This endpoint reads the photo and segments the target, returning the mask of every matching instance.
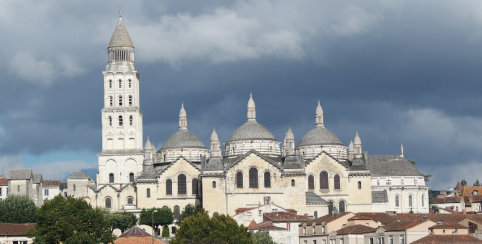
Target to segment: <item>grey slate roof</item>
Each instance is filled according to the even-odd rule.
[[[61,182],[59,188],[61,191],[65,189],[68,189],[68,185],[67,182]]]
[[[166,140],[166,141],[163,145],[159,150],[159,151],[167,149],[193,148],[196,148],[207,149],[200,139],[192,133],[190,132],[186,129],[180,129]]]
[[[369,162],[370,170],[373,176],[377,177],[378,176],[422,176],[416,167],[406,159],[400,156],[396,155],[380,155],[375,156],[369,156]]]
[[[350,170],[355,171],[368,170],[368,168],[366,164],[364,159],[362,158],[355,158],[354,160],[353,158],[352,164]]]
[[[281,163],[281,157],[271,157],[260,154],[259,152],[253,149],[252,149],[243,155],[233,158],[224,158],[224,161],[225,169],[227,169],[238,163],[238,162],[242,160],[246,157],[253,153],[270,163],[279,169],[281,169],[281,166],[278,164]]]
[[[222,170],[224,169],[223,162],[222,158],[214,157],[209,159],[206,162],[206,166],[205,171],[211,171]]]
[[[343,144],[340,140],[335,134],[324,127],[318,126],[309,131],[307,134],[305,134],[298,144],[297,147],[303,146],[318,145],[343,145]]]
[[[232,141],[249,140],[276,140],[275,138],[269,130],[262,125],[255,121],[248,121],[237,129],[232,135],[228,142]]]
[[[39,174],[33,174],[33,183],[36,184],[40,184],[42,180],[42,174],[38,173]]]
[[[302,167],[301,163],[298,157],[299,156],[293,155],[287,155],[284,159],[284,161],[283,168],[288,169],[301,169]]]
[[[32,169],[10,169],[8,172],[7,179],[12,180],[29,180],[32,174]]]
[[[67,178],[70,179],[90,179],[90,177],[89,177],[82,172],[80,171],[78,171],[76,172]]]
[[[372,191],[372,203],[384,202],[388,202],[388,198],[387,191],[386,189],[382,191]]]
[[[117,25],[111,38],[109,45],[109,47],[134,47],[131,39],[122,21],[122,17],[121,19],[120,17]]]
[[[311,203],[322,204],[327,204],[328,202],[319,196],[312,192],[306,192],[306,202],[307,204]]]

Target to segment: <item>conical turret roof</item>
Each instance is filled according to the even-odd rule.
[[[119,17],[119,20],[117,25],[111,38],[109,45],[109,47],[134,47],[131,39],[122,21],[122,17]]]

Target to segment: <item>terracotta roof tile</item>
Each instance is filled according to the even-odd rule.
[[[398,214],[394,216],[397,219],[403,221],[409,221],[420,220],[425,216],[430,220],[434,222],[439,222],[458,223],[464,219],[469,217],[473,215],[461,214],[432,214],[434,213],[428,214],[421,214],[413,213],[415,214],[405,213],[401,213],[403,214]]]
[[[406,230],[421,224],[429,220],[417,220],[415,221],[406,221],[394,222],[387,225],[383,227],[386,231],[399,231]]]
[[[446,223],[442,224],[438,224],[429,228],[430,229],[468,229],[468,227],[462,225],[457,223]]]
[[[469,235],[429,235],[425,237],[418,240],[414,242],[411,243],[414,244],[425,244],[448,243],[467,244],[471,244],[475,243],[479,244],[482,243],[482,240],[476,238]]]
[[[288,230],[285,228],[274,226],[272,221],[265,221],[258,224],[258,226],[260,231],[277,231]]]
[[[11,226],[11,224],[5,223],[0,223],[0,235],[6,235],[8,232]]]
[[[135,226],[130,229],[126,231],[120,236],[118,237],[130,237],[135,236],[142,237],[146,236],[150,237],[151,235],[144,230],[139,227],[140,226]]]
[[[35,227],[35,224],[11,224],[11,226],[9,230],[7,235],[26,235],[27,231]]]
[[[476,191],[481,194],[482,194],[482,186],[465,186],[463,190],[463,196],[468,196],[472,195],[473,192]]]
[[[359,212],[352,218],[366,219],[370,219],[376,222],[380,222],[383,225],[387,225],[387,224],[395,222],[397,220],[396,218],[385,213],[377,213],[363,212]]]
[[[452,197],[446,197],[442,198],[434,197],[432,199],[434,203],[460,203],[462,201],[462,197],[460,196],[456,196]]]
[[[275,222],[305,222],[310,220],[312,219],[306,216],[298,215],[292,213],[286,212],[272,212],[270,213],[264,213],[263,216],[265,218],[268,220]]]
[[[43,180],[43,186],[60,186],[61,181],[59,180]]]
[[[457,184],[455,188],[455,190],[459,191],[457,192],[462,192],[463,190],[463,188],[460,182],[457,182]]]
[[[152,238],[150,235],[149,237],[145,236],[144,237],[138,236],[132,236],[130,237],[121,237],[115,240],[114,243],[115,244],[151,244],[152,242]],[[154,243],[157,244],[168,244],[166,243],[154,238]]]
[[[309,220],[307,223],[307,225],[312,225],[314,221],[317,225],[318,225],[324,222],[327,223],[329,223],[335,220],[348,214],[353,214],[350,212],[342,212],[344,213],[340,213],[337,215],[333,215],[329,214],[318,218]]]
[[[335,232],[339,235],[350,234],[361,234],[371,232],[375,232],[376,230],[377,229],[364,225],[356,225],[352,226],[348,226],[338,230]]]
[[[254,222],[254,218],[249,225],[248,228],[248,230],[259,230],[259,228],[255,221]]]
[[[8,179],[6,177],[0,176],[0,185],[8,185]]]

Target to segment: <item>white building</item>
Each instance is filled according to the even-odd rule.
[[[3,201],[8,195],[8,180],[4,176],[0,176],[0,201]]]
[[[60,186],[61,182],[58,180],[43,180],[43,193],[42,197],[44,200],[50,200],[54,198],[56,196],[60,194],[62,195],[60,190]]]

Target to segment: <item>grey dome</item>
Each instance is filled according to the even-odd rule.
[[[168,149],[189,148],[196,148],[207,149],[200,139],[197,136],[190,132],[186,129],[181,129],[168,138],[161,148],[160,150]]]
[[[337,136],[332,132],[324,127],[320,126],[318,126],[311,130],[304,136],[303,137],[298,144],[297,147],[303,146],[318,145],[343,145],[343,144]]]
[[[255,121],[248,121],[237,129],[232,135],[228,142],[232,141],[249,140],[276,140],[269,130],[262,125],[260,124]]]

